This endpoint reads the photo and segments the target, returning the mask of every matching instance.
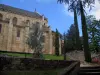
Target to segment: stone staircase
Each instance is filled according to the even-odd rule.
[[[81,67],[80,70],[79,75],[100,75],[100,66],[96,66],[98,67]]]

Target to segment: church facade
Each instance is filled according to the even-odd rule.
[[[53,33],[51,29],[49,25],[48,27],[48,20],[45,16],[44,18],[44,15],[40,15],[37,11],[36,13],[36,9],[34,12],[27,11],[22,9],[17,8],[2,4],[0,4],[0,50],[5,51],[20,52],[24,52],[31,53],[33,52],[28,46],[26,43],[26,42],[30,29],[31,26],[35,24],[33,23],[40,23],[40,25],[42,25],[44,29],[44,35],[45,37],[44,46],[43,50],[42,50],[44,54],[54,54],[55,50],[55,46],[53,45],[54,41],[54,31]],[[61,45],[59,42],[60,47],[59,48],[61,54]]]

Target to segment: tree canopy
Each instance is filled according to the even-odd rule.
[[[35,54],[38,55],[42,53],[42,49],[44,45],[43,43],[44,43],[43,29],[41,25],[39,23],[35,23],[35,25],[34,23],[30,29],[29,36],[26,43],[27,43],[32,50],[33,50],[34,54],[35,56]]]
[[[100,47],[99,49],[100,43],[100,21],[99,20],[95,20],[97,19],[92,15],[88,15],[86,18],[87,25],[88,29],[89,41],[90,49],[95,52],[99,52],[99,51]]]

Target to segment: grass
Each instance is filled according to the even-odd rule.
[[[59,56],[46,54],[44,55],[45,59],[58,60],[63,60],[65,58],[61,55]],[[69,59],[68,56],[67,59]]]
[[[0,54],[5,54],[9,56],[21,57],[25,58],[25,54],[27,58],[32,58],[32,54],[27,54],[15,53],[10,53],[4,52],[0,52]],[[50,60],[48,59],[53,60],[63,60],[63,56],[61,55],[59,56],[47,54],[42,55],[44,56],[45,60]],[[67,59],[69,59],[68,56]]]
[[[18,53],[10,53],[4,52],[0,52],[0,54],[5,54],[9,56],[22,57],[26,57],[24,56],[28,57],[32,57],[32,54],[29,54],[25,53],[27,54],[22,53],[24,54]]]

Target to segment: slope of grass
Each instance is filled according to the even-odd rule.
[[[32,57],[32,54],[22,53],[14,53],[4,52],[0,52],[0,54],[2,54],[10,56],[21,57],[26,57],[24,56],[28,57]]]
[[[22,53],[24,54],[18,53],[12,53],[4,52],[0,52],[0,54],[4,54],[10,56],[21,57],[25,58],[25,56],[28,58],[32,58],[32,54],[28,54]],[[49,54],[45,54],[43,55],[46,60],[63,60],[63,56],[59,55],[61,56],[51,55]],[[68,56],[67,59],[69,59]]]
[[[63,60],[64,59],[62,55],[59,56],[46,54],[44,55],[45,59],[57,60]],[[68,56],[67,59],[69,59]]]

